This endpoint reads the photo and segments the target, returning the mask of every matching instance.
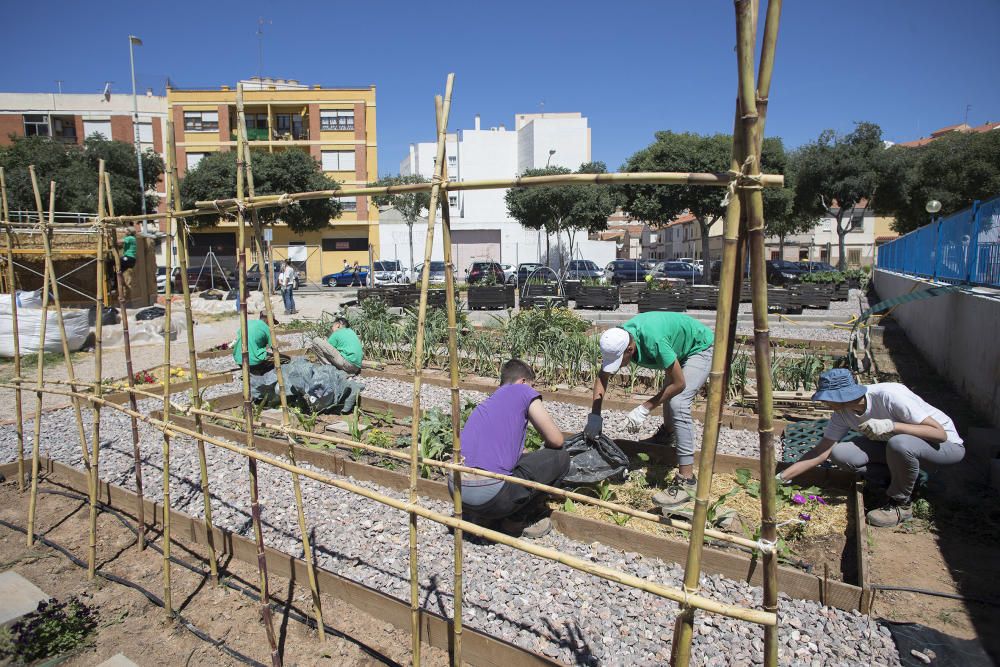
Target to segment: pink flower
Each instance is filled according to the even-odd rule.
[[[820,496],[816,496],[815,499],[819,504],[823,505],[827,505],[828,503]]]
[[[806,513],[799,513],[799,518],[805,521],[810,521],[811,519],[811,515]]]
[[[806,503],[806,499],[800,494],[795,494],[792,499],[794,503],[799,504],[804,504]]]

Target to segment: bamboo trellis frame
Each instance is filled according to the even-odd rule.
[[[138,495],[141,546],[143,538],[142,497],[138,421],[155,426],[163,434],[164,551],[163,578],[167,614],[171,612],[169,550],[169,486],[171,437],[191,437],[198,445],[206,529],[212,534],[211,502],[204,445],[208,444],[247,458],[251,485],[251,512],[258,555],[263,555],[263,536],[257,492],[257,465],[259,461],[291,473],[318,631],[322,635],[323,621],[298,479],[302,476],[364,497],[409,514],[412,663],[420,664],[418,518],[427,519],[455,529],[455,579],[452,649],[453,664],[461,663],[462,601],[462,532],[471,534],[681,603],[673,648],[675,664],[688,664],[694,610],[701,609],[765,626],[765,664],[775,664],[777,653],[776,557],[767,544],[774,539],[774,455],[769,386],[761,388],[762,541],[745,540],[704,528],[704,520],[720,423],[722,381],[732,354],[732,335],[736,299],[733,290],[741,275],[736,269],[741,243],[751,252],[755,338],[759,364],[767,365],[766,285],[763,281],[763,225],[761,188],[782,185],[781,176],[760,175],[759,158],[781,1],[769,1],[760,74],[755,91],[753,76],[753,42],[757,0],[736,0],[740,84],[732,169],[723,174],[659,173],[570,175],[449,183],[443,156],[454,78],[448,76],[444,96],[436,97],[438,168],[431,183],[254,196],[251,156],[242,113],[242,91],[238,89],[237,197],[197,204],[195,209],[181,210],[173,155],[168,156],[166,213],[141,216],[115,216],[108,175],[101,169],[97,223],[103,230],[119,223],[166,219],[168,224],[167,325],[172,302],[172,244],[176,237],[185,311],[191,376],[194,389],[191,406],[175,406],[170,399],[170,342],[167,334],[164,346],[165,372],[162,420],[138,412],[135,397],[153,395],[134,386],[126,315],[123,307],[129,407],[117,405],[102,397],[98,380],[87,393],[72,375],[67,382],[44,381],[42,354],[37,368],[35,436],[32,451],[32,490],[29,507],[29,545],[33,536],[38,476],[41,401],[44,392],[68,397],[77,405],[88,400],[94,412],[92,451],[83,450],[91,485],[90,559],[96,558],[96,492],[98,478],[100,409],[107,406],[131,417]],[[280,432],[289,440],[288,462],[256,451],[255,431],[263,426],[254,416],[250,399],[246,276],[248,244],[246,229],[249,212],[257,252],[264,252],[257,211],[312,199],[429,190],[431,197],[424,271],[428,270],[438,203],[447,191],[552,186],[574,183],[605,184],[619,183],[674,184],[729,188],[731,197],[724,230],[723,277],[716,325],[717,337],[694,518],[689,524],[516,478],[475,469],[476,474],[551,492],[692,532],[683,589],[672,589],[478,526],[462,519],[461,473],[475,470],[461,465],[454,273],[446,274],[451,395],[455,462],[422,460],[417,446],[424,335],[429,280],[423,276],[418,312],[411,447],[408,455],[342,438],[292,428],[283,389]],[[234,213],[237,220],[243,413],[242,420],[201,408],[187,270],[187,218]],[[294,456],[295,439],[305,437],[366,449],[386,456],[410,459],[409,499],[404,502],[297,465]],[[697,594],[703,537],[715,537],[762,551],[765,560],[764,610],[748,609],[709,600]],[[419,465],[436,466],[451,473],[455,488],[452,517],[422,507],[415,488]],[[246,430],[244,446],[204,434],[202,419],[211,417],[236,421]],[[259,557],[261,611],[274,665],[281,665],[269,612],[266,564]],[[274,270],[269,263],[265,283],[265,312],[271,328],[274,324],[270,290]],[[124,285],[115,239],[109,233],[121,298]],[[184,428],[171,421],[171,414],[193,414],[196,428]],[[450,219],[446,206],[441,211],[446,253],[450,251]],[[20,394],[24,381],[18,369],[13,382],[0,385]],[[279,384],[283,385],[279,345],[272,344]],[[216,550],[209,545],[212,577],[218,577]],[[46,270],[43,312],[48,310],[48,285],[52,272]],[[173,149],[172,125],[168,122],[168,151]],[[94,357],[98,379],[102,360],[100,350]],[[51,267],[53,251],[46,243],[46,264]],[[10,258],[12,225],[6,222]],[[66,389],[52,389],[51,384],[66,384]],[[50,201],[49,227],[55,202]]]

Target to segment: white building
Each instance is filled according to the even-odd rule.
[[[461,130],[446,136],[446,158],[450,181],[464,181],[514,178],[528,169],[561,166],[575,171],[583,164],[591,161],[591,137],[586,118],[579,113],[517,114],[514,129],[508,130],[504,124],[483,128],[478,114],[472,129]],[[473,261],[487,260],[514,264],[546,260],[546,240],[544,232],[525,229],[507,213],[504,189],[451,192],[449,201],[452,225],[453,257],[460,277]],[[389,216],[380,218],[382,256],[409,264],[409,243],[406,225]],[[411,144],[408,155],[400,162],[400,175],[420,175],[430,179],[435,170],[436,144],[431,142]],[[575,235],[572,256],[595,260],[600,266],[614,258],[614,243],[588,240],[582,231]],[[423,259],[426,234],[426,220],[414,224],[414,255],[416,264]],[[433,260],[444,259],[439,224],[435,231]],[[550,240],[553,267],[559,265],[555,237]],[[564,233],[560,242],[563,254],[570,255],[568,238]]]
[[[805,233],[787,236],[784,241],[783,255],[779,248],[779,239],[775,237],[767,237],[766,242],[769,259],[782,259],[790,261],[817,261],[829,263],[835,266],[839,263],[839,238],[836,228],[836,220],[830,216],[823,216],[813,229]],[[858,207],[845,217],[844,224],[850,227],[845,236],[846,263],[848,267],[871,266],[874,262],[876,239],[880,219],[870,210]]]

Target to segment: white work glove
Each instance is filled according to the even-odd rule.
[[[790,484],[793,482],[789,479],[786,480],[783,476],[783,473],[780,472],[775,475],[776,482],[780,485],[785,485]]]
[[[651,411],[642,404],[640,404],[627,415],[628,422],[626,426],[628,431],[633,433],[638,432],[641,426],[649,415]]]
[[[894,429],[895,425],[893,421],[888,419],[870,419],[860,424],[858,429],[864,436],[872,440],[881,441],[888,441],[894,434]]]

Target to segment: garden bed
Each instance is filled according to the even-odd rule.
[[[681,288],[675,287],[666,287],[661,289],[647,289],[640,294],[638,301],[638,312],[660,311],[681,312],[687,310],[690,300],[690,290],[685,287]]]
[[[577,308],[589,308],[601,310],[616,310],[620,307],[619,289],[617,286],[585,285],[580,285],[575,298],[575,304]]]
[[[515,307],[515,287],[511,285],[492,285],[488,286],[470,286],[467,293],[467,302],[469,310],[501,310]]]
[[[163,383],[164,368],[160,366],[146,371],[140,371],[135,374],[143,378],[145,373],[154,380],[135,383],[135,389],[155,395],[162,396],[164,388]],[[122,404],[129,400],[128,383],[127,377],[105,383],[103,398],[113,403]],[[179,367],[172,367],[174,372],[171,376],[170,390],[171,394],[187,392],[193,388],[193,383],[190,378],[190,374],[186,369]],[[232,376],[228,372],[213,374],[199,371],[199,389],[227,383],[232,381]]]
[[[631,304],[638,303],[641,294],[647,290],[648,286],[646,282],[641,281],[639,282],[628,282],[619,284],[619,288],[621,303]]]
[[[768,288],[767,293],[767,300],[768,310],[772,312],[778,312],[786,314],[798,314],[802,312],[802,303],[797,292],[791,289],[779,288]]]
[[[690,296],[689,307],[693,309],[717,310],[719,295],[719,287],[711,285],[692,285],[690,288]]]
[[[822,309],[829,309],[834,290],[833,285],[829,284],[802,283],[792,287],[791,291],[797,294],[800,301],[803,307]]]

